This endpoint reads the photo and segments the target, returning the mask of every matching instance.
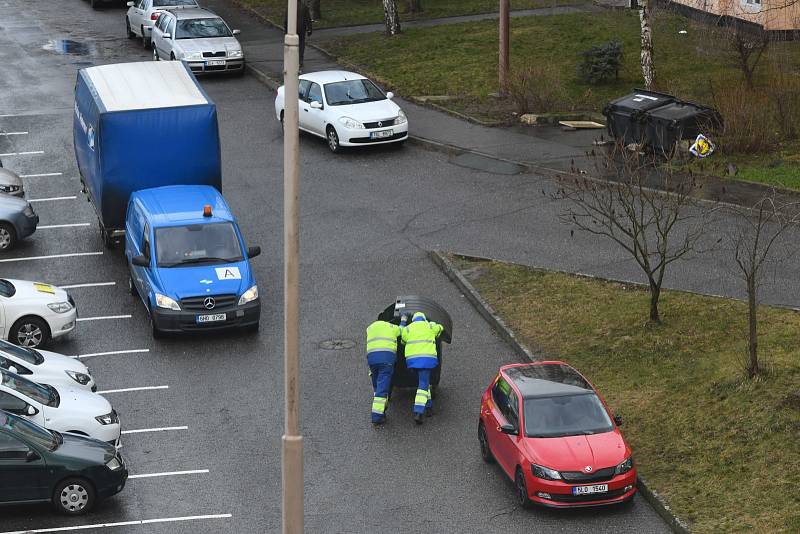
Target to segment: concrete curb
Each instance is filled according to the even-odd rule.
[[[442,253],[432,249],[429,253],[432,260],[454,283],[479,313],[500,336],[521,356],[531,361],[538,361],[543,359],[536,355],[520,342],[514,333],[480,295],[474,287]],[[653,490],[640,475],[637,481],[638,492],[644,497],[657,513],[670,527],[677,534],[691,534],[689,526],[674,514],[665,500],[657,491]],[[476,258],[478,260],[493,261],[487,258]]]

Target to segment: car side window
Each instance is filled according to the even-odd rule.
[[[172,38],[174,38],[175,34],[176,21],[173,18],[170,22],[166,32],[171,34]]]
[[[0,391],[0,410],[5,410],[12,413],[19,414],[23,414],[27,406],[26,402],[4,391]]]
[[[25,443],[15,437],[0,431],[0,460],[9,460],[26,459],[30,449]]]
[[[322,104],[322,94],[320,86],[316,83],[312,83],[310,87],[307,99],[308,103],[315,101]]]
[[[144,229],[142,243],[142,255],[149,260],[151,257],[149,231],[150,233],[149,224],[146,224]]]
[[[508,398],[508,394],[510,390],[510,387],[503,377],[499,377],[492,388],[492,395],[494,402],[498,409],[504,416],[507,409]]]
[[[161,14],[157,22],[157,28],[161,31],[163,32],[169,19],[168,15],[164,14]]]
[[[515,391],[511,391],[508,397],[507,409],[505,415],[508,422],[518,429],[519,427],[518,400]]]
[[[33,372],[21,365],[15,362],[11,361],[4,357],[0,356],[0,368],[7,370],[13,367],[16,370],[12,372],[22,375],[29,375]]]
[[[301,100],[305,100],[311,82],[307,80],[300,80],[299,83],[299,99]]]

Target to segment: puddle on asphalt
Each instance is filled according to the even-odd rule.
[[[50,40],[43,46],[43,49],[57,54],[66,55],[78,55],[82,56],[91,55],[96,55],[97,50],[93,43],[87,43],[66,39],[56,39]]]

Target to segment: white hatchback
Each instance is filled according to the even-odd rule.
[[[45,428],[64,433],[83,435],[109,443],[117,447],[121,446],[121,429],[118,415],[105,398],[98,394],[75,388],[68,388],[63,386],[41,385],[6,370],[0,368],[0,409],[24,417]]]
[[[0,279],[0,337],[18,345],[35,348],[45,344],[51,340],[68,334],[76,328],[77,312],[74,301],[67,292],[50,284],[12,279]]]
[[[184,8],[197,8],[199,6],[196,0],[136,0],[127,2],[128,9],[126,15],[126,31],[128,38],[141,37],[145,48],[149,48],[151,45],[153,26],[158,19],[162,11],[169,9]]]
[[[40,384],[61,385],[68,387],[77,387],[90,391],[96,391],[97,387],[89,369],[81,362],[74,358],[52,352],[14,345],[8,341],[0,340],[0,368],[13,372]]]
[[[392,101],[393,93],[385,93],[370,80],[358,74],[345,71],[321,71],[301,75],[299,83],[299,126],[301,130],[325,138],[331,151],[337,152],[343,147],[361,146],[373,144],[402,143],[408,139],[408,123],[406,115],[399,106]],[[283,125],[285,104],[284,86],[280,86],[275,101],[276,116]]]

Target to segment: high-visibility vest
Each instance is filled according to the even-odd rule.
[[[407,326],[403,328],[402,335],[402,339],[405,344],[405,355],[406,361],[424,357],[431,358],[437,358],[436,340],[443,330],[443,328],[440,324],[430,321],[413,321]]]
[[[391,352],[396,354],[397,350],[397,340],[401,332],[400,327],[389,322],[378,320],[369,325],[366,332],[366,350],[367,354],[374,352]]]

